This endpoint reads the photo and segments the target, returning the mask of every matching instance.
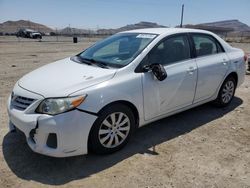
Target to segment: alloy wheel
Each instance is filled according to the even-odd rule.
[[[228,103],[232,98],[234,93],[235,86],[233,81],[229,80],[224,86],[222,90],[222,94],[221,97],[222,95],[222,100],[224,103]]]
[[[108,148],[113,148],[118,146],[125,141],[129,133],[130,129],[130,120],[126,114],[122,112],[114,112],[106,117],[103,121],[100,127],[98,134],[100,143],[105,147]]]

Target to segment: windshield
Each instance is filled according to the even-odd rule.
[[[133,60],[134,60],[137,55],[140,54],[143,49],[157,36],[156,34],[136,33],[121,33],[112,36],[95,44],[78,55],[78,57],[84,61],[84,60],[90,62],[101,62],[102,64],[107,66],[120,68],[128,64]]]

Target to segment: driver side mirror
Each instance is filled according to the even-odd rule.
[[[147,72],[152,71],[152,72],[156,78],[160,81],[162,81],[166,79],[167,78],[167,74],[165,69],[163,65],[162,64],[154,63],[156,64],[147,65],[143,66],[143,72]]]

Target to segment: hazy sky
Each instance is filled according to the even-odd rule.
[[[188,23],[193,24],[232,19],[237,19],[249,25],[250,25],[250,0],[167,0],[0,0],[0,22],[23,19],[32,21],[47,25],[53,28],[63,28],[67,26],[82,28],[116,28],[128,24],[132,24],[141,21],[149,21],[168,26],[177,26],[180,22],[181,5],[185,3],[184,24]]]

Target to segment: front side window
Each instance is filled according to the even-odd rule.
[[[120,34],[117,34],[110,37],[94,45],[78,55],[82,60],[86,60],[98,62],[101,62],[109,66],[114,67],[122,67],[128,64],[134,60],[137,55],[140,54],[143,49],[157,36],[156,34],[134,33],[124,33]]]
[[[194,33],[193,38],[193,40],[195,45],[196,53],[197,57],[209,55],[215,54],[219,53],[223,51],[220,46],[213,38],[207,35],[201,35],[197,34],[196,36]]]
[[[162,41],[154,48],[152,50],[149,54],[148,56],[148,60],[150,64],[158,63],[160,64],[167,65],[172,63],[182,61],[191,58],[190,51],[189,43],[187,37],[184,35],[180,35],[178,36],[174,36],[166,39]]]

